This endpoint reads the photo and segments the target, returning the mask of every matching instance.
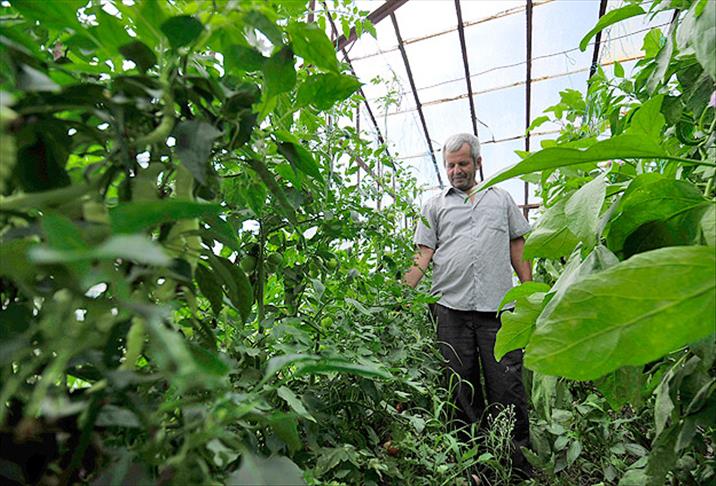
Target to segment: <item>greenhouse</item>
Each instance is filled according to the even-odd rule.
[[[716,0],[1,0],[0,16],[0,483],[11,485],[584,485],[603,486],[702,485],[716,480]]]

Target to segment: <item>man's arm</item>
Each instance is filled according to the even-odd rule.
[[[512,266],[519,277],[520,282],[532,281],[532,275],[531,262],[523,259],[523,253],[525,242],[525,240],[522,236],[514,239],[510,240],[510,257]]]
[[[423,245],[418,245],[418,250],[414,258],[415,263],[408,271],[403,278],[403,282],[412,288],[416,287],[418,283],[425,273],[434,253],[433,249]]]

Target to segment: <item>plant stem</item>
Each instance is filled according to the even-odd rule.
[[[263,221],[259,221],[259,252],[257,258],[257,283],[256,296],[258,312],[258,331],[259,335],[263,335],[263,326],[262,324],[265,317],[264,294],[264,284],[265,274],[264,257],[265,235]]]

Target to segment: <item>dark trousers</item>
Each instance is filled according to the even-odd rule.
[[[430,306],[433,317],[437,320],[439,348],[449,367],[460,379],[455,388],[455,402],[459,410],[457,418],[468,424],[475,423],[486,425],[488,416],[496,416],[501,407],[513,405],[516,421],[513,433],[513,439],[518,451],[520,446],[529,446],[529,427],[528,412],[524,387],[522,381],[522,350],[515,350],[505,355],[500,362],[496,361],[493,354],[496,336],[500,326],[500,322],[495,312],[457,311],[437,304]],[[480,377],[481,369],[484,376],[485,392],[482,390]],[[522,455],[518,452],[519,463]]]

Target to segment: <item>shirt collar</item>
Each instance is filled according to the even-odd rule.
[[[445,197],[452,192],[454,192],[461,195],[468,196],[468,193],[465,192],[455,188],[452,186],[448,186],[442,190],[441,194],[443,198]],[[493,189],[493,187],[490,187],[486,189],[489,191]],[[480,184],[479,182],[477,186],[479,188]],[[473,190],[475,190],[474,187]]]

